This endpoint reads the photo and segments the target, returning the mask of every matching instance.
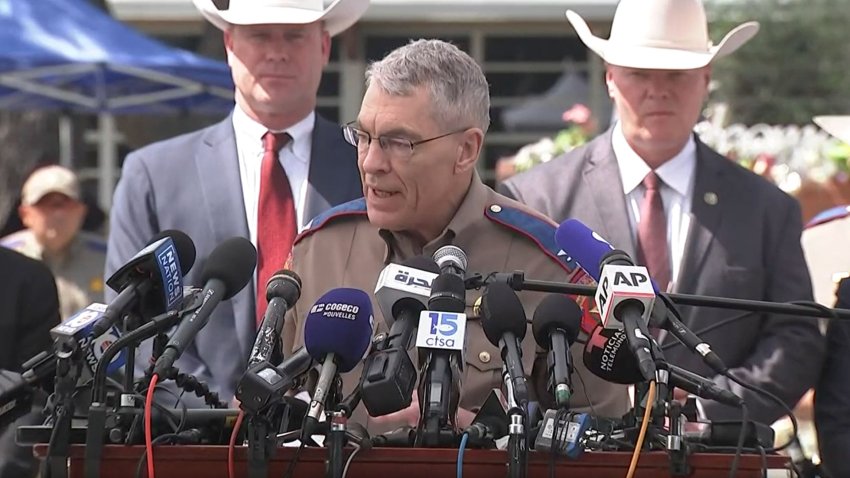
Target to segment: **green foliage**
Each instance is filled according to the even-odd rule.
[[[850,114],[850,11],[850,0],[706,0],[711,27],[710,35],[714,42],[719,42],[724,34],[737,24],[750,20],[758,20],[762,27],[756,37],[736,52],[714,63],[713,76],[718,88],[712,93],[712,100],[727,102],[730,107],[729,121],[752,125],[761,122],[772,124],[809,124],[813,116],[824,114]]]

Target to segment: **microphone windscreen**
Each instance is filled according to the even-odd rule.
[[[170,237],[174,245],[180,265],[181,270],[181,274],[185,276],[191,269],[196,259],[196,248],[191,238],[182,231],[174,229],[169,229],[156,234],[147,244],[151,244],[165,237]]]
[[[613,249],[612,245],[599,235],[578,220],[568,219],[558,226],[555,235],[556,243],[564,252],[577,262],[592,278],[598,282],[600,277],[600,262],[604,255]]]
[[[436,274],[440,273],[439,267],[433,259],[422,255],[418,255],[409,258],[403,261],[400,265]]]
[[[540,303],[535,310],[532,322],[532,331],[536,341],[542,348],[549,350],[551,343],[550,336],[555,329],[563,330],[569,345],[574,343],[580,331],[583,312],[576,302],[564,295],[558,294],[548,294]]]
[[[242,237],[232,237],[219,244],[210,254],[201,273],[201,280],[204,285],[211,279],[219,279],[225,284],[225,290],[223,300],[229,299],[242,289],[252,278],[257,259],[256,249],[250,241]]]
[[[482,295],[480,304],[481,324],[487,338],[495,346],[499,347],[499,341],[506,332],[512,332],[520,341],[524,338],[527,328],[526,318],[524,308],[519,298],[514,290],[505,283],[495,282],[487,285]]]
[[[312,358],[319,362],[323,362],[326,355],[330,353],[335,354],[339,372],[348,372],[356,366],[365,354],[370,344],[372,333],[372,307],[370,297],[363,290],[348,288],[336,288],[326,293],[315,302],[306,318],[304,334],[305,347]]]
[[[290,307],[297,302],[300,297],[301,293],[302,282],[297,273],[287,269],[282,269],[271,276],[267,282],[266,293],[266,300],[270,301],[274,298],[283,298]]]
[[[643,376],[638,367],[634,356],[629,348],[626,335],[624,330],[604,328],[598,325],[590,335],[585,345],[583,356],[583,361],[587,369],[597,376],[608,382],[623,384],[632,384],[642,382]]]

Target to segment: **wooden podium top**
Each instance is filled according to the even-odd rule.
[[[374,448],[369,450],[361,450],[354,459],[348,473],[348,478],[391,478],[395,476],[406,478],[429,478],[456,476],[457,449],[434,449]],[[156,478],[181,478],[189,476],[203,476],[209,478],[227,478],[227,446],[196,446],[162,445],[154,448]],[[587,476],[597,478],[624,478],[631,458],[631,452],[586,452],[577,460],[571,460],[559,455],[556,464],[558,476]],[[465,450],[463,473],[466,478],[487,478],[507,476],[507,452],[492,450]],[[143,446],[105,446],[101,469],[103,477],[135,477],[137,464],[144,450]],[[692,471],[688,478],[727,477],[733,457],[731,454],[692,454],[689,461]],[[324,476],[327,448],[305,448],[302,452],[294,473],[294,477],[315,478]],[[641,455],[636,478],[657,478],[670,476],[668,455],[663,452],[646,452]],[[549,477],[550,454],[531,451],[528,456],[528,477]],[[270,476],[283,476],[289,461],[295,453],[296,448],[286,447],[278,449],[269,467]],[[758,455],[742,455],[737,477],[761,477],[762,457]],[[70,477],[82,477],[84,469],[84,446],[72,445],[70,455]],[[237,477],[248,477],[246,447],[237,447],[235,454]],[[790,461],[786,456],[766,456],[767,469],[788,469]],[[46,445],[35,445],[36,456],[43,457],[46,453]],[[345,454],[346,459],[353,449],[347,447]]]

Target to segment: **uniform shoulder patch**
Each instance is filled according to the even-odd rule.
[[[485,216],[492,221],[510,229],[515,232],[527,237],[537,244],[540,249],[552,258],[570,274],[578,268],[578,264],[560,249],[555,240],[556,227],[545,219],[520,209],[507,206],[494,204],[487,207],[485,211]]]
[[[321,213],[312,219],[305,229],[295,238],[294,245],[304,238],[312,234],[338,219],[345,217],[356,216],[362,216],[367,214],[365,198],[360,198],[336,206]]]
[[[850,216],[850,205],[843,205],[828,209],[819,213],[807,223],[805,227],[806,229],[830,222],[832,221]]]

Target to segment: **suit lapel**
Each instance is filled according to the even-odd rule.
[[[635,257],[635,245],[632,235],[625,197],[622,193],[623,188],[618,165],[611,143],[612,128],[607,133],[598,139],[583,173],[584,179],[593,199],[594,204],[599,216],[599,221],[592,227],[615,247],[628,253],[631,257]]]
[[[361,195],[357,169],[355,149],[344,140],[340,126],[327,120],[316,114],[315,118],[314,133],[312,137],[311,154],[303,220],[305,224],[317,215],[334,205],[342,203]]]
[[[249,232],[245,213],[235,138],[232,122],[232,116],[228,116],[225,120],[209,130],[196,150],[195,161],[198,182],[204,198],[196,207],[206,207],[206,216],[216,245],[231,237],[238,236],[249,238]],[[230,302],[233,312],[230,317],[254,317],[254,307],[253,280],[246,289],[235,295]],[[247,358],[255,330],[253,321],[248,320],[234,323],[239,345],[243,356]],[[218,306],[224,307],[226,303]]]
[[[723,207],[735,207],[729,203],[730,195],[726,193],[720,161],[729,161],[711,150],[697,138],[697,160],[695,180],[691,208],[691,221],[680,272],[678,282],[675,288],[677,292],[686,293],[695,290],[700,271],[704,266],[709,251],[719,228]]]

